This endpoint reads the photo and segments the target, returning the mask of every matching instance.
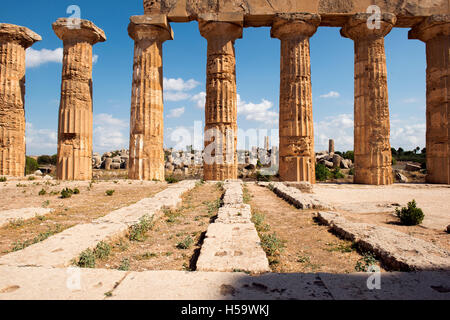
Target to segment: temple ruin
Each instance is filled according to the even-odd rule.
[[[200,33],[208,42],[205,121],[205,150],[214,142],[213,159],[204,159],[204,180],[237,179],[237,105],[235,40],[242,38],[244,27],[272,27],[271,36],[281,40],[280,110],[280,178],[285,181],[302,181],[315,182],[314,136],[310,54],[309,41],[319,27],[340,27],[342,36],[353,40],[355,48],[355,183],[383,185],[393,184],[386,58],[383,39],[394,27],[411,28],[409,38],[425,41],[427,49],[427,180],[432,183],[450,184],[450,126],[449,122],[450,78],[450,3],[446,0],[423,1],[417,0],[359,0],[341,1],[319,0],[311,1],[289,0],[280,1],[258,0],[144,0],[144,15],[131,17],[128,31],[135,44],[131,113],[129,179],[164,180],[163,126],[163,71],[162,53],[164,41],[174,39],[170,24],[198,20]],[[91,160],[92,154],[92,44],[106,40],[103,32],[90,22],[83,20],[80,29],[68,29],[64,19],[54,23],[55,32],[64,42],[64,57],[58,142],[58,178],[65,180],[87,180],[92,178]],[[25,48],[41,38],[25,28],[0,24],[0,174],[18,176],[23,175],[25,158],[23,102]],[[367,11],[372,4],[378,6],[381,12]]]

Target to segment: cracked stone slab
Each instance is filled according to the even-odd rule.
[[[29,208],[14,209],[10,210],[0,211],[0,227],[3,227],[11,222],[18,220],[26,220],[34,218],[37,216],[43,216],[48,214],[52,212],[53,210],[49,208],[35,208],[31,207]]]
[[[138,223],[141,218],[146,215],[151,217],[164,208],[175,208],[182,202],[181,198],[182,194],[194,188],[196,183],[193,179],[188,181],[183,181],[175,185],[169,187],[151,198],[146,198],[130,206],[116,210],[101,218],[97,219],[90,223],[77,225],[51,237],[41,242],[30,246],[22,250],[8,254],[0,258],[0,265],[31,266],[60,267],[66,267],[70,265],[73,259],[77,257],[83,251],[89,248],[94,248],[101,241],[108,241],[124,234],[132,224]]]
[[[218,218],[215,222],[209,226],[206,235],[197,264],[197,271],[233,271],[237,270],[257,273],[270,272],[269,264],[265,253],[261,247],[260,243],[260,239],[254,225],[251,221],[251,207],[243,202],[243,183],[240,181],[226,181],[223,186],[225,193],[223,200],[223,206],[219,209]]]
[[[290,203],[296,207],[304,210],[309,209],[328,210],[332,210],[333,208],[327,204],[315,198],[310,194],[302,192],[298,187],[292,187],[286,186],[284,183],[278,182],[268,184],[268,187],[272,189],[273,192],[286,201]]]
[[[331,227],[333,231],[344,238],[358,243],[362,249],[373,252],[387,266],[395,270],[450,270],[450,252],[429,242],[419,239],[398,231],[384,227],[363,223],[357,223],[351,222],[342,217],[339,213],[329,212],[318,212],[317,217],[320,222]]]

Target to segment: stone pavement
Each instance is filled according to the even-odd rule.
[[[101,241],[107,241],[119,236],[126,232],[130,226],[139,222],[140,218],[146,215],[151,217],[164,208],[176,208],[182,201],[181,196],[186,192],[194,188],[196,184],[196,180],[186,180],[171,186],[157,194],[153,197],[144,199],[130,206],[116,210],[101,218],[97,219],[90,223],[77,225],[51,237],[43,242],[37,243],[22,250],[8,254],[0,258],[0,265],[21,266],[67,267],[81,252],[89,248],[93,248]]]
[[[365,223],[357,223],[351,222],[342,217],[339,213],[329,212],[320,212],[316,215],[320,222],[330,226],[332,230],[342,237],[355,242],[363,249],[374,253],[387,266],[396,270],[450,270],[450,252],[447,251],[431,243],[392,229]]]
[[[243,197],[242,181],[224,182],[225,195],[223,201],[223,207],[219,209],[218,218],[215,222],[209,226],[197,263],[197,271],[245,271],[257,273],[270,271],[269,264],[265,253],[261,247],[259,237],[255,227],[251,220],[251,209],[249,205],[244,204]]]
[[[10,210],[0,211],[0,227],[3,227],[11,222],[19,220],[26,220],[31,219],[37,216],[42,216],[51,213],[53,209],[47,208],[33,208],[32,207],[28,208],[14,209]]]
[[[292,299],[301,300],[368,300],[391,299],[409,300],[430,299],[450,300],[450,272],[385,273],[381,274],[380,289],[369,290],[367,284],[369,275],[364,273],[349,274],[267,274],[260,276],[250,276],[243,273],[165,271],[125,272],[113,270],[72,268],[66,269],[35,267],[20,267],[0,266],[0,300],[14,300],[18,299],[37,300],[100,300],[107,299],[130,300],[254,300]]]

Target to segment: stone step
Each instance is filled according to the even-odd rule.
[[[0,227],[3,227],[7,225],[11,222],[19,220],[26,220],[34,218],[37,216],[43,216],[51,213],[54,209],[46,208],[36,208],[30,207],[32,208],[25,208],[0,211]]]
[[[367,285],[369,277],[373,275],[364,273],[344,274],[298,274],[267,274],[260,276],[252,276],[237,272],[200,272],[166,271],[126,272],[114,270],[95,269],[23,267],[0,266],[0,300],[105,300],[109,299],[126,300],[222,300],[226,299],[241,300],[341,300],[420,300],[424,299],[443,300],[450,300],[450,272],[446,272],[380,273],[380,289],[370,291]]]
[[[356,242],[364,250],[372,252],[387,266],[395,270],[450,270],[450,253],[442,248],[421,239],[416,238],[409,235],[389,228],[363,223],[358,223],[350,222],[338,213],[332,212],[318,212],[317,217],[320,222],[331,227],[332,230],[344,238]]]
[[[271,182],[273,183],[258,184],[269,188],[276,194],[281,198],[300,209],[306,210],[310,209],[327,210],[332,210],[333,208],[327,204],[315,198],[312,194],[304,193],[295,187],[290,187],[281,182]]]
[[[209,226],[206,235],[197,264],[197,271],[219,271],[223,272],[236,270],[256,273],[271,272],[266,255],[262,249],[260,243],[260,239],[254,225],[251,221],[251,210],[250,206],[243,203],[243,199],[242,182],[233,182],[224,182],[225,195],[223,201],[223,206],[219,209],[218,218],[215,222]]]
[[[138,223],[141,218],[146,215],[150,217],[162,209],[167,208],[176,208],[182,201],[181,196],[186,192],[194,188],[197,182],[193,180],[189,180],[180,182],[167,188],[153,197],[144,199],[130,206],[116,210],[103,217],[97,219],[90,223],[77,225],[51,237],[44,241],[28,247],[22,250],[8,254],[0,258],[0,265],[33,266],[58,267],[65,267],[70,265],[72,260],[78,257],[81,252],[89,248],[93,249],[101,241],[108,241],[120,236],[127,232],[129,227],[134,224]]]

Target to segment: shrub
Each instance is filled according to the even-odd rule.
[[[80,194],[80,190],[78,188],[74,188],[76,189],[73,189],[73,194],[76,194],[74,195]]]
[[[329,169],[324,165],[320,163],[318,163],[315,170],[316,172],[316,180],[321,181],[325,181],[330,177],[331,173]]]
[[[369,268],[372,266],[377,265],[377,261],[375,257],[371,254],[364,254],[364,256],[357,262],[355,267],[355,271],[360,272],[368,272]]]
[[[422,210],[423,209],[417,208],[416,200],[413,200],[407,204],[407,207],[403,207],[400,211],[400,209],[396,209],[396,214],[402,224],[405,225],[410,226],[417,225],[421,224],[424,218],[424,214]]]
[[[98,243],[94,251],[95,255],[96,258],[100,259],[104,259],[108,257],[110,255],[111,251],[111,246],[107,243],[102,241]]]
[[[331,173],[332,177],[335,179],[341,179],[345,177],[343,173],[341,172],[340,168],[335,168]]]
[[[190,236],[187,236],[185,239],[179,242],[177,242],[179,243],[175,246],[179,249],[185,250],[190,248],[193,245],[194,241]]]
[[[351,168],[349,171],[349,175],[354,176],[354,168]]]
[[[259,170],[256,175],[256,176],[257,181],[266,182],[270,182],[272,180],[272,176],[268,175],[263,175]]]
[[[45,189],[41,189],[39,193],[39,196],[43,196],[47,194],[46,190]]]
[[[113,196],[113,195],[115,192],[115,190],[108,190],[104,193],[108,196]]]
[[[166,179],[165,179],[167,183],[171,184],[179,182],[179,180],[178,180],[172,176],[168,176],[170,177],[166,177]]]
[[[128,258],[124,258],[121,262],[120,267],[119,265],[118,270],[123,271],[128,271],[130,267],[130,262]]]
[[[7,180],[7,178],[2,176],[1,178],[0,176],[0,182],[6,182]]]
[[[26,157],[26,174],[29,174],[33,173],[38,170],[38,164],[37,160],[34,159],[30,157]]]
[[[153,227],[153,218],[146,215],[140,219],[140,222],[130,227],[129,234],[129,240],[132,241],[137,241],[141,242],[145,240],[146,238],[145,234]]]
[[[87,249],[81,253],[79,257],[78,262],[75,264],[81,268],[95,268],[95,256],[94,251],[90,249]]]
[[[284,242],[280,239],[278,237],[274,232],[273,234],[263,235],[261,237],[261,245],[263,249],[269,257],[274,257],[279,255],[283,252],[285,247]]]
[[[72,196],[73,192],[73,190],[66,188],[61,191],[61,198],[63,199],[70,198]]]

